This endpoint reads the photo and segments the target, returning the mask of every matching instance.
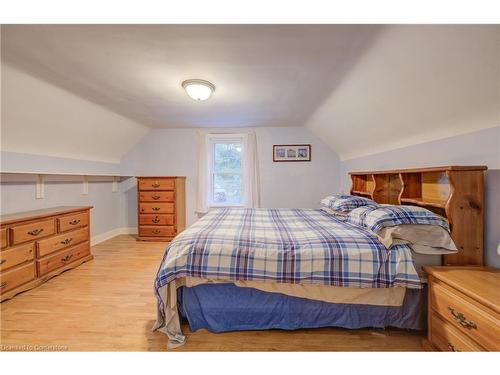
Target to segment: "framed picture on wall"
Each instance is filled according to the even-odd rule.
[[[293,145],[273,145],[273,162],[290,162],[311,161],[311,144],[295,144]]]

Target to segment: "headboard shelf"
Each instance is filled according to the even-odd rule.
[[[421,206],[445,217],[450,223],[452,237],[459,250],[458,254],[444,256],[444,265],[483,265],[483,236],[484,172],[487,166],[444,166],[380,171],[350,172],[352,182],[351,194],[370,198],[378,203]]]

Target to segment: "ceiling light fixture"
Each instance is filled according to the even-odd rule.
[[[182,86],[191,98],[197,101],[203,101],[208,99],[215,90],[215,85],[207,81],[199,79],[192,79],[182,82]]]

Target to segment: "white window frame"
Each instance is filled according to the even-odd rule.
[[[208,165],[208,174],[209,184],[207,194],[207,202],[209,208],[236,207],[245,207],[247,204],[247,198],[246,183],[248,176],[247,143],[248,135],[241,133],[232,133],[228,134],[208,134],[208,144],[207,157],[209,162]],[[241,179],[241,192],[242,202],[238,204],[230,203],[232,204],[227,204],[213,203],[214,174],[213,167],[214,162],[215,146],[216,143],[232,143],[234,142],[240,142],[242,147],[241,154],[241,169],[240,173]]]

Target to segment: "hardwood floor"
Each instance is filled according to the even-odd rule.
[[[130,351],[166,351],[166,336],[161,333],[150,331],[155,319],[155,299],[153,295],[153,280],[166,244],[151,242],[136,242],[132,236],[122,235],[93,247],[94,260],[50,280],[39,287],[21,294],[0,304],[1,324],[1,350],[8,350]],[[204,330],[191,333],[186,325],[182,328],[188,337],[187,344],[175,351],[420,351],[423,333],[400,330],[382,330],[376,329],[350,330],[329,328],[292,331],[258,331],[236,332],[214,334]]]

